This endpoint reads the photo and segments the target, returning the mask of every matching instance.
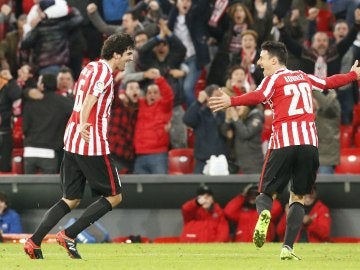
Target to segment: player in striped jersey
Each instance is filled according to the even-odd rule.
[[[259,218],[254,231],[253,240],[257,247],[261,247],[265,241],[268,227],[271,218],[270,211],[272,207],[272,196],[283,191],[291,179],[291,188],[289,201],[290,207],[287,219],[285,238],[280,256],[282,260],[293,259],[301,259],[293,253],[293,245],[302,223],[304,215],[304,195],[311,193],[314,184],[319,163],[317,135],[314,121],[315,117],[312,102],[312,90],[316,88],[322,90],[336,88],[360,79],[360,68],[357,60],[352,67],[350,72],[346,74],[339,74],[325,78],[321,78],[298,71],[291,71],[286,68],[287,51],[285,46],[282,42],[267,41],[262,44],[262,50],[257,64],[261,66],[265,77],[255,91],[239,96],[231,97],[222,92],[220,96],[210,98],[210,107],[214,112],[231,106],[248,105],[254,105],[260,103],[268,103],[273,111],[272,133],[259,184],[260,195],[255,199]]]
[[[45,235],[68,213],[79,204],[84,192],[86,181],[88,182],[93,194],[101,197],[88,207],[75,223],[56,235],[58,243],[65,248],[71,258],[80,259],[81,257],[77,251],[75,238],[78,234],[100,218],[121,202],[122,198],[121,191],[121,183],[114,163],[109,157],[110,152],[107,137],[108,121],[113,95],[113,79],[112,74],[115,69],[124,70],[125,64],[133,60],[134,41],[128,34],[114,34],[105,41],[102,50],[100,60],[89,63],[82,71],[75,86],[75,101],[72,114],[67,125],[64,137],[65,150],[64,157],[61,167],[61,182],[63,197],[51,208],[45,214],[40,224],[33,235],[25,242],[24,249],[31,259],[44,259],[40,246]]]

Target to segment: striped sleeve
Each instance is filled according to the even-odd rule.
[[[308,77],[310,80],[315,89],[319,89],[323,90],[328,89],[335,89],[350,83],[353,81],[357,80],[357,74],[354,70],[350,72],[345,74],[337,74],[323,79],[313,75],[310,75],[309,73]]]

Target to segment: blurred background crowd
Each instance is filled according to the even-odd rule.
[[[114,33],[125,32],[133,36],[136,45],[134,62],[128,64],[124,72],[114,71],[115,95],[111,113],[109,137],[111,153],[121,173],[148,174],[184,173],[211,174],[206,165],[210,165],[211,156],[225,156],[227,174],[254,174],[261,172],[262,161],[271,132],[272,111],[266,106],[241,106],[213,114],[207,105],[207,99],[221,90],[231,95],[238,95],[255,90],[263,78],[262,70],[256,64],[261,43],[266,40],[279,40],[285,42],[290,54],[287,67],[324,77],[348,71],[355,59],[360,59],[360,0],[167,0],[118,1],[26,0],[1,0],[0,16],[0,173],[58,174],[62,155],[64,129],[76,96],[72,89],[83,66],[89,62],[98,59],[104,38]],[[314,90],[313,103],[319,135],[320,173],[359,173],[360,166],[349,164],[347,156],[360,158],[360,125],[359,85],[354,83],[322,93]],[[187,167],[178,171],[173,169],[179,161],[175,157],[189,161]]]

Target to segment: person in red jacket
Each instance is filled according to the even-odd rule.
[[[297,242],[309,242],[313,243],[326,242],[330,241],[331,223],[330,209],[323,203],[317,197],[315,189],[311,194],[305,195],[305,215],[303,219],[303,223],[300,231],[296,239]],[[279,222],[277,226],[276,232],[278,236],[279,240],[283,241],[286,227],[286,221],[287,213],[289,208],[287,204],[284,213]]]
[[[174,95],[172,89],[164,77],[160,76],[160,72],[158,71],[153,83],[149,84],[146,89],[145,98],[139,99],[139,107],[134,136],[134,144],[136,156],[134,167],[134,174],[168,174],[168,154],[170,140],[169,135],[170,125],[172,114]]]
[[[232,222],[236,223],[236,229],[234,237],[234,242],[253,242],[253,232],[259,215],[256,209],[256,197],[259,193],[258,192],[258,187],[252,184],[248,184],[244,189],[242,193],[238,195],[228,202],[224,209],[225,214],[227,219]],[[275,222],[280,218],[282,211],[282,206],[278,200],[274,200],[273,206],[271,212],[272,217],[267,236],[267,241],[273,241],[275,238]]]
[[[198,188],[196,197],[186,202],[182,206],[182,212],[184,223],[183,229],[180,238],[180,242],[187,243],[198,243],[221,242],[229,242],[229,224],[225,217],[223,210],[219,204],[215,202],[213,192],[207,185],[203,185]]]

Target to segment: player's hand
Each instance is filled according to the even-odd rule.
[[[355,71],[357,74],[357,80],[360,80],[360,67],[358,66],[359,62],[360,61],[356,60],[353,66],[352,66],[350,71]]]
[[[87,13],[90,14],[91,14],[97,11],[97,5],[93,3],[90,3],[87,7]]]
[[[90,140],[90,133],[88,129],[91,125],[90,123],[87,123],[83,124],[80,128],[80,134],[83,139],[88,143]]]
[[[213,96],[209,98],[209,105],[210,109],[214,112],[221,111],[219,110],[225,109],[231,106],[231,101],[230,96],[225,93],[221,90],[220,90],[218,96]]]

